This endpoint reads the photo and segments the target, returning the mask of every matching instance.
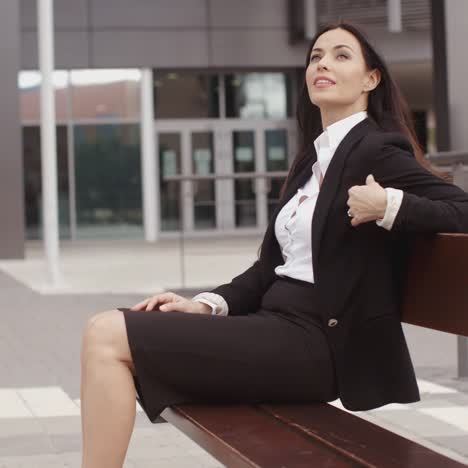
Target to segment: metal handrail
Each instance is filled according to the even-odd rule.
[[[217,174],[195,175],[178,175],[164,176],[163,179],[165,181],[180,181],[189,180],[193,181],[200,180],[207,180],[230,179],[241,179],[264,178],[277,178],[286,177],[289,171],[272,171],[270,172],[253,172],[235,173]]]
[[[468,152],[464,151],[442,151],[444,152],[439,152],[428,154],[427,153],[426,158],[432,163],[438,165],[468,164]]]

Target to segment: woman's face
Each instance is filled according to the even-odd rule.
[[[364,59],[359,41],[348,31],[341,29],[336,29],[325,32],[318,38],[313,46],[309,59],[309,64],[306,71],[306,80],[309,96],[312,102],[323,110],[329,108],[337,108],[341,107],[362,110],[366,109],[368,92],[378,85],[380,75],[377,70],[367,71]],[[325,79],[320,82],[320,78]]]

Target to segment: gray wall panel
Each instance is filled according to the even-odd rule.
[[[157,0],[89,0],[89,13],[87,9],[87,0],[56,0],[56,60],[57,68],[108,67],[199,67],[215,66],[224,67],[287,66],[302,67],[308,43],[304,42],[293,46],[289,44],[288,29],[287,0]],[[415,62],[431,61],[431,45],[428,31],[397,34],[381,32],[376,33],[370,32],[370,37],[382,52],[388,63]],[[37,46],[34,34],[26,29],[22,36],[22,69],[37,68]],[[35,22],[35,0],[21,0],[23,28]],[[76,28],[89,26],[90,30]],[[88,12],[90,25],[86,24]]]
[[[233,27],[238,28],[288,28],[288,19],[287,2],[283,0],[235,0],[209,0],[210,6],[210,25],[214,28],[229,28]]]
[[[208,42],[206,33],[202,31],[189,31],[119,31],[95,32],[94,37],[93,55],[92,60],[96,67],[139,67],[143,66],[158,67],[208,67]]]
[[[207,21],[206,0],[200,0],[106,0],[92,0],[91,7],[91,17],[92,27],[96,29],[111,28],[123,28],[127,29],[146,28],[158,28],[162,27],[167,28],[202,28],[206,27]]]
[[[54,24],[57,29],[87,29],[88,25],[88,4],[87,0],[54,0]],[[21,28],[26,30],[37,29],[37,0],[20,0],[20,10],[21,16],[20,18]]]
[[[445,0],[447,59],[448,91],[448,103],[450,127],[451,150],[459,150],[468,151],[468,133],[466,129],[468,120],[468,95],[466,83],[466,78],[468,74],[468,65],[466,59],[467,55],[466,50],[466,38],[468,11],[468,2],[465,0]]]
[[[88,46],[89,36],[86,31],[59,31],[55,33],[55,69],[86,68],[90,66],[88,59]],[[21,69],[25,70],[38,69],[38,43],[36,31],[26,31],[22,33],[21,42]]]
[[[24,216],[22,154],[17,80],[19,69],[20,37],[19,32],[19,6],[16,0],[0,0],[0,81],[2,85],[0,89],[0,139],[1,143],[0,172],[0,258],[24,258]]]
[[[274,66],[278,67],[301,66],[305,65],[305,60],[307,49],[307,44],[293,47],[288,44],[288,33],[286,29],[268,30],[259,30],[249,29],[247,30],[236,30],[212,31],[212,59],[211,64],[214,66],[241,66],[257,67]]]
[[[431,62],[432,58],[432,50],[430,38],[430,32],[405,32],[396,34],[388,32],[370,33],[371,41],[381,53],[387,62]]]

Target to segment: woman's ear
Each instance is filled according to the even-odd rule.
[[[380,70],[376,69],[372,69],[369,73],[367,77],[366,83],[364,87],[364,91],[367,92],[374,90],[378,85],[379,84],[381,79],[381,75]]]

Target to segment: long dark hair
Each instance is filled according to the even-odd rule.
[[[415,157],[420,164],[438,176],[444,177],[432,168],[426,158],[417,138],[409,107],[398,86],[389,72],[385,63],[370,43],[365,34],[360,28],[346,21],[341,21],[337,23],[328,24],[319,30],[311,41],[306,58],[303,82],[298,97],[296,115],[298,126],[299,139],[298,152],[289,170],[288,175],[280,191],[280,199],[282,198],[292,174],[299,163],[311,155],[313,142],[323,131],[319,107],[312,103],[309,96],[305,76],[305,72],[309,64],[311,51],[318,38],[327,31],[340,28],[352,33],[360,43],[364,59],[368,70],[376,69],[380,71],[381,79],[377,87],[369,93],[367,111],[369,116],[384,130],[401,132],[407,137],[413,149]]]

